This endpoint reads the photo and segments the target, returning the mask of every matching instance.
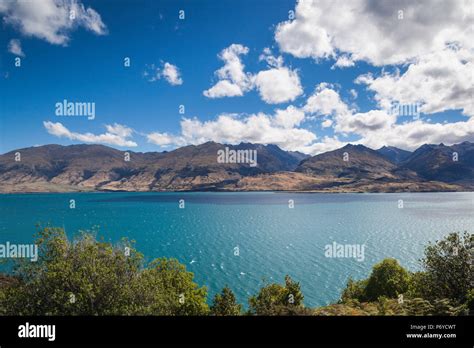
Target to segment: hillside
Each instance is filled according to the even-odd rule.
[[[167,152],[152,152],[144,153],[119,150],[101,145],[48,145],[21,149],[0,155],[0,192],[58,192],[81,191],[178,191],[187,190],[210,191],[256,191],[271,190],[294,191],[349,192],[455,191],[474,189],[474,145],[467,142],[449,147],[444,145],[424,145],[412,153],[398,151],[393,148],[375,151],[362,145],[347,145],[342,148],[310,157],[297,152],[284,151],[277,146],[246,143],[235,145],[225,145],[211,142],[198,145],[189,145]],[[227,149],[231,151],[257,151],[257,164],[218,161],[218,152]],[[452,152],[458,152],[458,162],[452,161]],[[16,152],[21,153],[21,161],[15,161]]]

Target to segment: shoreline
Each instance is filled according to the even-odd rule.
[[[209,193],[213,194],[226,193],[278,193],[307,194],[386,194],[399,194],[422,193],[474,193],[474,191],[455,191],[451,190],[439,191],[397,191],[395,192],[391,191],[387,192],[373,191],[374,192],[366,191],[301,191],[269,190],[257,190],[253,191],[245,190],[247,191],[239,190],[223,190],[217,191],[213,190],[199,191],[193,190],[171,191],[117,191],[113,191],[106,190],[102,191],[71,191],[49,192],[44,191],[18,192],[0,192],[0,196],[5,195],[23,195],[46,194],[81,194],[92,193],[96,194],[107,193],[132,193],[155,194],[169,193],[173,194],[184,193]]]

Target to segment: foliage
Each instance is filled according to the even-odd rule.
[[[236,302],[236,298],[234,294],[231,289],[226,285],[222,290],[222,294],[216,294],[213,300],[213,303],[211,307],[211,314],[217,316],[236,316],[241,314],[242,309],[242,305]]]
[[[425,256],[422,260],[423,272],[409,273],[393,259],[386,259],[374,266],[368,279],[354,281],[351,277],[342,293],[340,303],[349,306],[356,306],[361,302],[370,301],[377,305],[377,315],[461,315],[473,310],[474,302],[474,291],[470,285],[473,278],[473,274],[470,264],[470,248],[473,243],[473,235],[467,234],[452,233],[442,240],[427,246],[425,250]],[[395,302],[398,295],[403,295],[401,303],[394,307]]]
[[[340,302],[345,303],[352,302],[350,301],[356,300],[358,301],[365,300],[366,296],[365,295],[365,289],[367,285],[367,280],[360,280],[358,281],[354,280],[350,277],[346,286],[342,293]]]
[[[39,251],[39,257],[37,262],[21,261],[17,262],[13,269],[13,274],[19,281],[0,288],[0,308],[4,315],[141,315],[149,314],[164,315],[190,315],[205,314],[208,310],[206,302],[206,288],[199,288],[192,280],[194,275],[186,271],[184,266],[175,260],[158,259],[152,262],[148,268],[143,268],[143,256],[135,250],[127,240],[123,240],[121,244],[114,246],[109,243],[98,242],[92,234],[84,233],[70,242],[62,229],[46,227],[40,230],[36,241]],[[184,293],[184,303],[178,301]]]
[[[372,301],[382,296],[390,298],[394,298],[401,294],[405,293],[408,290],[410,277],[408,272],[403,267],[399,265],[398,261],[394,259],[386,259],[374,266],[371,274],[368,279],[365,289],[365,296],[367,300]]]
[[[236,316],[242,314],[242,305],[238,303],[232,290],[226,286],[214,298],[210,310],[206,302],[207,292],[206,287],[200,287],[193,281],[194,275],[175,259],[159,258],[146,265],[143,256],[133,248],[133,243],[125,239],[116,245],[97,240],[92,233],[83,233],[70,241],[62,229],[47,227],[40,229],[36,240],[39,250],[38,262],[18,259],[13,266],[12,274],[6,276],[0,275],[0,315],[197,315]],[[395,259],[386,259],[375,265],[368,279],[356,280],[350,278],[342,294],[339,303],[313,309],[304,307],[300,283],[293,281],[287,274],[284,285],[274,283],[263,286],[256,295],[250,297],[248,314],[253,315],[464,315],[474,311],[474,289],[470,285],[473,275],[470,265],[470,248],[473,243],[472,234],[449,234],[445,239],[426,246],[425,256],[422,260],[423,272],[408,273]]]
[[[285,285],[275,284],[270,284],[261,288],[259,292],[256,296],[252,296],[249,300],[250,310],[248,311],[252,314],[261,315],[284,315],[299,314],[302,310],[304,297],[300,289],[299,283],[292,280],[288,274],[285,278]]]
[[[474,279],[474,272],[470,265],[471,253],[471,248],[474,244],[474,235],[465,232],[464,234],[453,233],[449,234],[446,238],[434,244],[429,244],[425,249],[425,256],[421,261],[427,275],[425,281],[424,287],[425,291],[424,296],[431,300],[446,298],[452,299],[459,304],[467,301],[468,290],[472,289],[471,283]]]

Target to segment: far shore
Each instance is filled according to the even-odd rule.
[[[454,190],[434,191],[389,191],[385,192],[381,191],[357,191],[343,190],[339,191],[317,190],[303,190],[299,191],[293,190],[244,190],[194,190],[162,191],[141,191],[119,190],[89,190],[91,191],[84,190],[76,191],[70,190],[72,191],[45,191],[5,192],[0,192],[0,195],[8,195],[23,194],[27,195],[32,194],[48,194],[93,193],[151,193],[156,194],[165,193],[294,193],[302,193],[309,194],[307,193],[328,194],[391,194],[414,193],[473,193],[474,191],[458,191]]]

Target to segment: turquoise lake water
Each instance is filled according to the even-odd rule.
[[[429,241],[434,241],[453,231],[474,232],[474,193],[339,194],[266,193],[78,193],[56,194],[22,194],[0,195],[0,243],[32,243],[36,223],[64,227],[69,236],[99,225],[99,235],[114,243],[125,236],[136,241],[136,248],[149,259],[162,256],[175,257],[194,273],[196,282],[207,286],[211,297],[225,285],[230,285],[242,304],[264,284],[264,279],[269,282],[283,282],[285,274],[300,282],[307,306],[320,306],[336,301],[350,276],[357,279],[366,277],[374,264],[387,257],[394,257],[411,270],[419,269],[424,247]],[[361,262],[351,258],[329,258],[325,256],[325,246],[334,242],[341,244],[365,244],[365,259]],[[179,199],[185,199],[185,209],[179,209]],[[76,209],[70,209],[68,202],[75,199]],[[288,200],[294,200],[294,209],[288,207]],[[403,209],[398,208],[399,199],[403,200]],[[236,246],[240,255],[235,256]]]

